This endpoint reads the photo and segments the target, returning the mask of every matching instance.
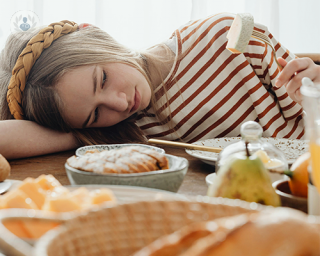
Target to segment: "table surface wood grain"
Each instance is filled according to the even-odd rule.
[[[70,151],[62,152],[59,153],[23,159],[11,160],[9,162],[11,166],[11,174],[9,179],[18,180],[23,180],[28,177],[36,178],[42,174],[51,174],[59,180],[62,185],[70,185],[64,166],[66,159],[75,154],[74,150]],[[194,157],[187,154],[184,149],[179,149],[165,146],[161,146],[166,152],[168,154],[186,158],[189,162],[189,166],[188,171],[178,192],[179,194],[194,195],[206,195],[207,191],[207,186],[205,180],[206,176],[214,171],[214,166],[209,165]]]

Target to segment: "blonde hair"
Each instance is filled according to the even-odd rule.
[[[134,116],[111,127],[100,128],[76,129],[72,129],[68,123],[63,120],[60,97],[55,90],[54,86],[65,73],[75,68],[80,66],[111,62],[120,62],[133,66],[143,74],[151,87],[150,77],[144,62],[139,53],[128,48],[118,43],[104,31],[93,26],[73,32],[54,41],[50,47],[43,51],[41,55],[32,68],[26,83],[26,87],[23,94],[22,103],[26,119],[34,121],[43,126],[53,129],[65,132],[73,132],[74,134],[82,144],[118,143],[131,142],[146,142],[142,132],[134,122]],[[19,32],[9,36],[5,46],[0,55],[0,87],[1,93],[0,108],[0,116],[1,120],[12,119],[13,117],[9,110],[6,99],[6,92],[11,76],[12,70],[19,55],[26,46],[29,40],[43,28],[41,27],[28,32]],[[152,58],[151,54],[148,58]]]

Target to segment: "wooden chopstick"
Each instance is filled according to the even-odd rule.
[[[189,149],[194,150],[207,151],[211,152],[218,153],[222,150],[222,148],[218,148],[205,146],[197,145],[186,143],[169,141],[163,140],[154,139],[150,139],[149,138],[148,143],[151,143],[161,145],[166,145],[172,147]]]

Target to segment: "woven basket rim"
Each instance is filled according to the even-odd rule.
[[[248,210],[248,212],[254,212],[269,208],[275,208],[271,206],[265,206],[255,203],[250,203],[245,201],[223,198],[213,198],[205,196],[197,196],[195,197],[190,197],[186,200],[180,198],[174,199],[157,200],[149,201],[140,201],[120,204],[109,208],[113,208],[115,210],[119,209],[119,212],[127,206],[135,207],[146,203],[150,208],[154,204],[168,204],[176,202],[180,202],[188,204],[210,204],[218,206],[228,206],[240,208],[243,210]],[[66,225],[62,225],[54,229],[49,231],[38,240],[34,249],[37,256],[43,255],[46,256],[47,254],[47,249],[50,245],[51,241],[64,232],[75,223],[81,220],[83,221],[83,218],[90,218],[90,215],[98,211],[103,211],[107,208],[100,208],[78,215],[71,220],[66,223]]]
[[[236,199],[218,198],[214,198],[206,196],[186,196],[186,198],[178,198],[180,197],[155,200],[136,201],[134,202],[120,203],[116,205],[107,204],[102,207],[96,207],[89,210],[76,213],[59,213],[47,214],[42,211],[23,209],[7,209],[0,213],[0,230],[4,230],[6,229],[3,224],[2,221],[9,218],[35,218],[41,220],[42,218],[46,221],[63,220],[65,223],[49,231],[45,234],[35,243],[35,247],[31,247],[28,243],[17,237],[7,230],[4,232],[0,232],[0,244],[3,245],[3,241],[5,242],[4,246],[10,246],[14,249],[18,246],[28,247],[36,253],[35,255],[47,255],[46,249],[50,244],[53,239],[63,232],[69,227],[68,223],[72,224],[84,218],[89,218],[97,212],[102,211],[107,211],[107,209],[120,210],[118,211],[124,210],[126,206],[133,207],[143,204],[148,204],[148,206],[152,206],[154,204],[171,204],[175,202],[181,202],[187,204],[210,204],[218,206],[227,206],[240,208],[249,212],[261,211],[261,210],[275,207],[261,205],[256,203],[252,203]],[[23,254],[13,254],[16,255],[25,255]]]

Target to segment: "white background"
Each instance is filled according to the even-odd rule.
[[[136,49],[148,47],[160,42],[170,37],[174,30],[190,20],[221,12],[230,12],[234,13],[249,12],[254,16],[255,21],[267,25],[272,34],[286,47],[294,53],[320,53],[320,0],[200,0],[0,0],[0,51],[3,47],[6,39],[10,33],[10,20],[13,14],[20,10],[29,10],[34,12],[38,15],[41,25],[45,25],[65,19],[81,23],[85,22],[93,24],[103,29],[121,43]]]

